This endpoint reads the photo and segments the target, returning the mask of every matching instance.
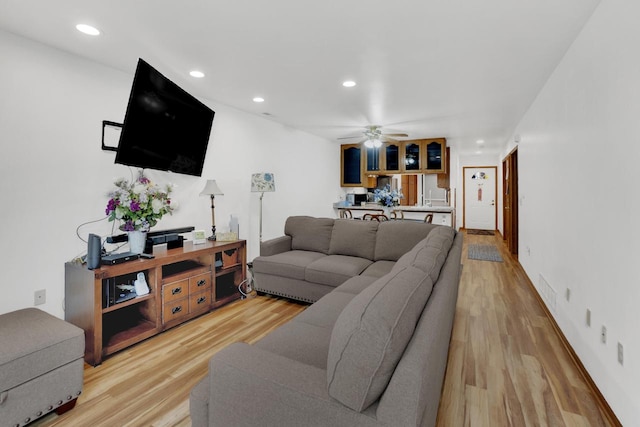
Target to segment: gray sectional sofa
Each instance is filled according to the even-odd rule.
[[[208,375],[191,391],[190,404],[192,426],[434,426],[445,372],[456,303],[461,265],[462,235],[449,227],[400,221],[372,222],[301,217],[290,217],[285,226],[286,237],[264,243],[262,255],[254,260],[256,286],[272,293],[315,302],[303,312],[253,345],[235,342],[210,359]],[[258,283],[267,276],[274,287]],[[287,285],[278,287],[276,277],[283,278]],[[267,263],[274,256],[280,267]],[[289,239],[289,251],[278,251],[285,247]]]
[[[313,303],[352,277],[361,275],[378,279],[388,273],[400,257],[407,252],[437,226],[413,221],[388,221],[382,222],[297,216],[287,218],[284,230],[285,236],[261,243],[261,256],[252,261],[256,291]]]

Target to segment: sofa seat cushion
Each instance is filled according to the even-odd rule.
[[[395,265],[395,261],[380,260],[375,262],[365,269],[361,274],[367,276],[371,276],[377,278],[379,278],[389,273]]]
[[[83,330],[61,319],[35,308],[28,308],[0,315],[0,376],[2,380],[0,392],[8,390],[84,357],[85,339]]]
[[[327,364],[328,393],[349,408],[361,412],[378,399],[386,387],[400,358],[413,333],[415,327],[433,287],[433,282],[422,270],[410,266],[398,271],[392,272],[375,282],[353,298],[340,315],[333,329],[329,349]]]
[[[258,257],[254,259],[253,264],[254,272],[268,274],[295,279],[304,280],[307,266],[320,259],[327,256],[319,252],[293,250],[282,253],[265,257]]]
[[[334,293],[342,292],[354,295],[358,294],[373,283],[379,278],[376,277],[363,275],[359,275],[351,278],[346,281],[341,285],[335,289]]]
[[[304,279],[309,282],[317,283],[332,286],[339,286],[351,277],[359,275],[363,271],[372,264],[371,260],[352,256],[338,255],[328,255],[314,261],[307,266]]]
[[[413,221],[387,221],[380,223],[378,229],[375,244],[375,255],[374,260],[385,260],[396,261],[404,254],[410,251],[417,243],[421,241],[437,226],[433,224]]]
[[[303,322],[291,321],[279,327],[254,344],[258,348],[296,361],[322,369],[326,369],[328,351],[332,328],[317,326]]]
[[[291,236],[291,248],[294,250],[302,250],[318,252],[325,254],[329,254],[330,241],[335,220],[330,218],[316,218],[308,216],[293,216],[286,219],[284,234]]]
[[[340,314],[344,308],[353,298],[356,294],[337,292],[330,292],[308,307],[301,313],[295,317],[292,321],[297,322],[303,322],[311,325],[328,328],[332,329]]]
[[[336,219],[333,228],[329,252],[330,255],[346,255],[356,257],[365,258],[373,261],[374,257],[377,231],[379,222],[375,221],[357,221],[346,219]]]

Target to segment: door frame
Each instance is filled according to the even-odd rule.
[[[462,196],[463,210],[463,221],[462,228],[466,230],[466,220],[467,216],[466,209],[466,169],[479,169],[477,168],[493,169],[494,173],[494,184],[495,188],[494,191],[495,198],[494,207],[494,227],[493,231],[497,231],[498,217],[498,185],[498,181],[497,166],[463,166],[462,177],[463,192]]]
[[[503,237],[511,254],[517,257],[518,253],[519,219],[519,201],[518,178],[518,157],[517,146],[503,159],[503,192],[502,196],[503,212],[503,229],[504,233]]]

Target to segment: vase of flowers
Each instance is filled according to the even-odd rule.
[[[173,189],[169,184],[164,189],[152,183],[141,170],[138,177],[135,181],[130,182],[122,178],[115,181],[115,190],[109,193],[109,199],[106,209],[106,213],[109,221],[119,220],[123,223],[118,228],[129,233],[130,252],[142,253],[146,242],[146,233],[166,214],[171,214],[173,210],[169,195]]]
[[[384,207],[393,207],[399,205],[399,199],[403,197],[402,193],[401,193],[396,190],[391,190],[390,185],[388,184],[381,189],[375,189],[373,194],[374,200]]]

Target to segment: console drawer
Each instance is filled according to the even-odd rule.
[[[163,323],[182,317],[189,314],[189,298],[183,298],[183,299],[164,304],[163,307]]]
[[[162,300],[164,304],[187,297],[189,293],[189,280],[185,279],[180,281],[167,284],[162,286]]]
[[[205,291],[211,291],[211,273],[207,272],[196,276],[191,277],[188,279],[189,283],[189,293],[193,294]]]
[[[192,294],[189,298],[189,305],[190,313],[196,313],[201,311],[205,311],[209,309],[211,302],[211,291],[204,291],[198,293]]]

